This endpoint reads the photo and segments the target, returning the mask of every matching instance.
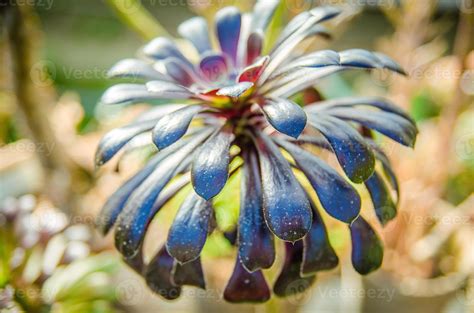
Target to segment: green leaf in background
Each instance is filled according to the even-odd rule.
[[[106,301],[96,300],[98,301],[93,301],[84,303],[80,303],[72,304],[74,303],[58,304],[53,306],[50,313],[86,313],[84,312],[91,313],[117,313],[118,311],[114,308]]]
[[[10,263],[11,255],[14,249],[13,233],[6,227],[2,225],[0,227],[0,289],[5,288],[10,279],[11,270],[10,269]],[[0,219],[4,216],[0,215]],[[0,224],[2,221],[0,220]]]
[[[454,205],[458,205],[462,203],[470,195],[474,193],[474,167],[468,167],[456,174],[451,176],[448,180],[446,184],[445,191],[445,197],[448,201]]]
[[[42,295],[46,302],[51,303],[64,301],[76,294],[81,293],[83,288],[85,292],[91,292],[87,296],[93,297],[98,295],[93,292],[99,292],[102,296],[105,291],[99,289],[106,289],[107,285],[102,286],[104,276],[93,276],[99,273],[112,273],[118,268],[119,262],[115,256],[109,253],[103,253],[98,255],[79,260],[57,270],[43,285]],[[100,286],[96,288],[99,284]]]
[[[430,94],[425,91],[422,91],[412,98],[411,103],[410,114],[417,122],[429,119],[437,116],[440,114],[441,108],[438,103],[434,100]]]
[[[215,232],[210,235],[207,239],[206,243],[201,254],[202,258],[220,258],[226,256],[230,256],[234,250],[233,246],[230,243],[223,235],[223,234],[219,232]]]
[[[218,257],[227,256],[231,254],[233,250],[232,246],[229,242],[223,235],[222,231],[230,231],[235,229],[238,221],[240,206],[240,187],[241,173],[239,171],[229,179],[221,193],[215,197],[213,201],[217,225],[220,231],[216,231],[208,237],[202,253],[203,257]],[[232,169],[236,168],[242,161],[238,158],[236,158],[229,167]]]
[[[216,216],[217,224],[220,230],[226,231],[234,229],[237,224],[238,220],[240,205],[240,184],[241,174],[242,173],[238,172],[229,179],[226,185],[219,195],[214,198],[214,205]]]
[[[286,0],[281,0],[279,5],[267,30],[266,36],[265,37],[266,39],[264,43],[264,50],[263,48],[264,53],[268,53],[269,51],[274,45],[279,35],[280,31],[283,27],[283,26],[290,17],[284,17],[286,11],[287,13],[286,6]]]

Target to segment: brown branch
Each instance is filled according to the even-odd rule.
[[[2,9],[4,17],[3,21],[8,36],[13,77],[13,92],[16,98],[16,103],[28,129],[29,135],[37,147],[37,153],[45,170],[46,178],[45,192],[57,206],[68,213],[72,213],[77,204],[75,187],[84,185],[86,175],[84,170],[68,158],[56,137],[51,127],[49,118],[55,98],[53,87],[39,83],[44,81],[44,69],[38,58],[40,32],[39,22],[36,17],[31,6],[22,1],[9,4]],[[50,147],[42,150],[38,147]]]

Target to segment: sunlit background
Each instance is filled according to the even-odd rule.
[[[135,161],[143,159],[143,155],[133,154],[100,170],[94,169],[93,158],[98,141],[105,131],[132,119],[147,106],[109,107],[99,105],[98,100],[105,89],[115,83],[106,78],[107,70],[119,60],[133,55],[146,41],[161,35],[177,37],[176,28],[183,20],[198,14],[210,19],[221,6],[232,5],[249,11],[254,1],[202,0],[51,0],[19,1],[0,1],[1,38],[0,43],[0,276],[0,312],[209,312],[430,312],[474,312],[474,2],[470,0],[346,0],[283,0],[270,30],[270,39],[295,14],[321,4],[332,4],[342,7],[345,12],[330,27],[334,34],[332,41],[316,40],[305,42],[299,50],[328,48],[336,50],[359,48],[382,51],[400,63],[410,75],[404,78],[385,71],[349,72],[323,80],[316,86],[324,97],[332,98],[350,95],[381,95],[391,99],[410,113],[417,122],[420,132],[414,151],[383,140],[382,145],[392,161],[400,181],[401,193],[398,217],[383,229],[377,229],[385,244],[386,250],[382,269],[366,277],[358,276],[350,265],[350,239],[346,227],[328,218],[331,241],[341,259],[338,269],[318,275],[316,285],[305,294],[286,299],[275,298],[263,305],[229,305],[222,298],[222,291],[233,267],[235,252],[221,233],[230,230],[238,215],[238,181],[228,182],[224,197],[218,198],[217,216],[220,232],[211,236],[205,246],[203,259],[208,290],[184,289],[181,300],[167,302],[152,294],[140,277],[123,265],[110,237],[102,238],[93,229],[94,218],[108,196],[137,169]],[[182,196],[178,195],[155,219],[145,244],[150,256],[163,241]],[[22,16],[13,26],[7,4],[16,5]],[[366,190],[362,190],[364,213],[373,218]],[[179,41],[183,50],[189,49],[187,42]]]

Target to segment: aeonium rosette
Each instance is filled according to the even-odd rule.
[[[380,98],[362,97],[343,98],[323,101],[317,97],[304,97],[303,103],[294,102],[295,97],[307,92],[321,78],[348,69],[385,69],[404,74],[400,66],[384,54],[357,49],[341,51],[323,50],[301,55],[294,52],[303,40],[318,36],[329,37],[328,30],[320,24],[337,16],[341,11],[333,7],[318,7],[298,15],[285,27],[268,53],[264,53],[265,33],[278,5],[278,1],[258,1],[252,13],[243,14],[235,7],[225,7],[215,15],[215,32],[220,49],[213,49],[206,20],[198,16],[179,25],[178,33],[193,44],[199,57],[199,62],[192,62],[171,39],[159,37],[151,41],[141,51],[142,59],[127,59],[119,62],[109,71],[110,77],[129,77],[142,83],[117,84],[106,91],[102,98],[104,104],[128,104],[169,98],[170,104],[156,106],[128,125],[111,131],[101,140],[96,156],[97,165],[104,164],[120,151],[137,148],[136,140],[144,138],[158,148],[146,165],[111,196],[97,220],[104,235],[115,225],[115,244],[127,263],[144,276],[150,288],[167,299],[179,298],[182,285],[205,286],[200,254],[209,234],[214,231],[213,197],[219,194],[231,175],[241,172],[240,216],[236,227],[238,254],[233,273],[224,291],[225,300],[236,302],[259,302],[268,300],[271,293],[262,271],[271,267],[275,259],[274,237],[285,242],[285,262],[272,288],[276,295],[283,296],[302,291],[314,281],[316,272],[335,268],[338,263],[338,258],[328,239],[326,228],[319,211],[308,193],[313,188],[322,207],[331,217],[349,225],[352,243],[352,264],[359,273],[366,274],[378,268],[382,263],[383,251],[381,241],[366,220],[360,215],[361,199],[353,184],[364,184],[370,194],[377,217],[383,226],[396,216],[396,203],[390,189],[396,190],[398,200],[398,184],[387,157],[375,143],[372,136],[373,130],[407,146],[414,146],[417,130],[412,118],[388,101]],[[170,229],[166,243],[151,261],[145,264],[142,254],[142,246],[149,224],[157,213],[174,195],[189,184],[194,188],[182,203]],[[312,152],[315,146],[335,154],[344,174],[340,174]],[[295,171],[303,173],[309,184],[303,186],[295,176]],[[374,170],[377,162],[381,164],[380,170]],[[300,282],[303,288],[295,288],[294,284]]]

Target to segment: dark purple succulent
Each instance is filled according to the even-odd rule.
[[[301,292],[313,282],[318,271],[331,269],[337,266],[338,258],[330,244],[324,223],[306,188],[313,187],[323,208],[330,216],[348,225],[351,234],[353,267],[361,274],[367,274],[380,266],[383,258],[383,247],[376,233],[360,214],[361,204],[360,196],[348,179],[356,184],[364,183],[370,194],[378,218],[383,226],[396,216],[396,205],[389,188],[398,189],[397,180],[385,155],[372,139],[373,130],[407,146],[414,146],[417,129],[412,119],[390,102],[381,98],[356,97],[297,104],[294,97],[308,91],[321,78],[346,69],[386,69],[403,74],[401,67],[386,55],[355,49],[340,52],[324,50],[302,55],[294,54],[295,48],[305,39],[315,36],[328,36],[328,31],[320,24],[340,14],[339,9],[332,7],[318,7],[298,15],[283,29],[272,49],[263,54],[265,32],[280,1],[258,1],[252,13],[243,15],[236,7],[227,7],[219,11],[215,18],[215,29],[220,49],[212,49],[207,22],[202,17],[195,17],[179,25],[179,33],[193,44],[199,57],[198,63],[188,59],[172,40],[160,37],[147,44],[141,52],[143,58],[122,60],[110,70],[110,77],[130,77],[143,83],[114,85],[101,97],[104,104],[126,104],[164,99],[173,100],[169,105],[158,105],[127,126],[112,130],[101,140],[96,157],[97,166],[104,164],[121,150],[133,149],[137,138],[149,137],[158,149],[145,166],[110,197],[99,218],[99,227],[105,235],[115,224],[115,242],[125,261],[145,277],[149,287],[167,299],[178,298],[183,284],[205,288],[200,255],[209,233],[214,231],[212,198],[219,194],[229,177],[238,171],[242,171],[240,212],[236,241],[238,256],[234,271],[224,292],[225,299],[234,302],[259,302],[269,300],[270,290],[261,270],[271,268],[275,258],[274,236],[284,241],[286,257],[283,267],[273,286],[273,291],[278,297]],[[170,229],[166,244],[148,265],[143,263],[142,244],[150,222],[163,205],[189,183],[194,187],[181,206]],[[317,147],[334,153],[346,177],[309,151],[307,147]],[[311,186],[304,187],[294,175],[295,170],[304,174]],[[230,170],[230,163],[240,159],[239,165]],[[374,169],[377,162],[381,164],[380,171]]]

